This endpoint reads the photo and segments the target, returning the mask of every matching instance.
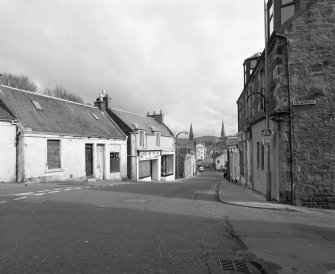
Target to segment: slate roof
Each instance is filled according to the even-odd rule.
[[[173,134],[170,130],[166,125],[160,123],[153,118],[143,115],[133,113],[113,108],[109,108],[109,110],[113,112],[116,116],[132,130],[141,129],[143,128],[146,132],[148,134],[154,134],[155,131],[161,132],[162,137],[163,136],[173,136]]]
[[[5,105],[0,101],[0,120],[11,121],[16,120],[14,116],[13,116]]]
[[[125,135],[106,113],[102,112],[98,108],[65,100],[13,88],[0,85],[0,107],[3,103],[13,114],[26,131],[31,131],[44,133],[67,134],[76,136],[95,137],[105,137],[119,139],[125,139]],[[43,110],[38,110],[34,105],[32,101],[37,101]],[[94,116],[98,118],[97,120]]]

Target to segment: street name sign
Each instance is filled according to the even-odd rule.
[[[308,105],[314,105],[316,104],[316,100],[300,100],[296,101],[294,101],[291,103],[295,106]]]

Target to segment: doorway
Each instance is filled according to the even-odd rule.
[[[104,176],[104,145],[97,145],[97,171],[96,178],[102,180]]]
[[[93,145],[91,144],[85,144],[85,165],[86,177],[90,178],[93,177]]]

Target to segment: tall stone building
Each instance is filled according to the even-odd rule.
[[[288,202],[304,206],[330,208],[335,208],[335,123],[335,0],[268,0],[267,5],[267,27],[266,50],[247,58],[244,63],[244,88],[237,102],[238,108],[240,179],[241,183],[265,194],[268,198],[282,202]]]

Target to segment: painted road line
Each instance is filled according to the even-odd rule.
[[[25,197],[21,197],[19,198],[13,199],[14,201],[23,199],[27,199],[28,197],[26,195]]]
[[[82,189],[81,187],[77,187],[73,189],[79,190]]]
[[[39,192],[46,192],[50,190],[38,190],[40,191],[36,191]]]
[[[62,191],[70,191],[74,189],[70,188],[69,189],[65,189]]]
[[[37,193],[31,195],[38,196],[39,196],[47,194],[48,193],[42,192],[44,193]]]
[[[14,194],[12,195],[19,196],[24,196],[33,194],[35,192],[28,192],[26,193],[22,193]]]
[[[50,193],[59,193],[61,191],[50,191],[46,193],[52,194]]]
[[[60,191],[64,188],[60,188],[58,189],[52,189],[52,191]]]
[[[0,205],[2,203],[6,203],[8,201],[0,201]]]

